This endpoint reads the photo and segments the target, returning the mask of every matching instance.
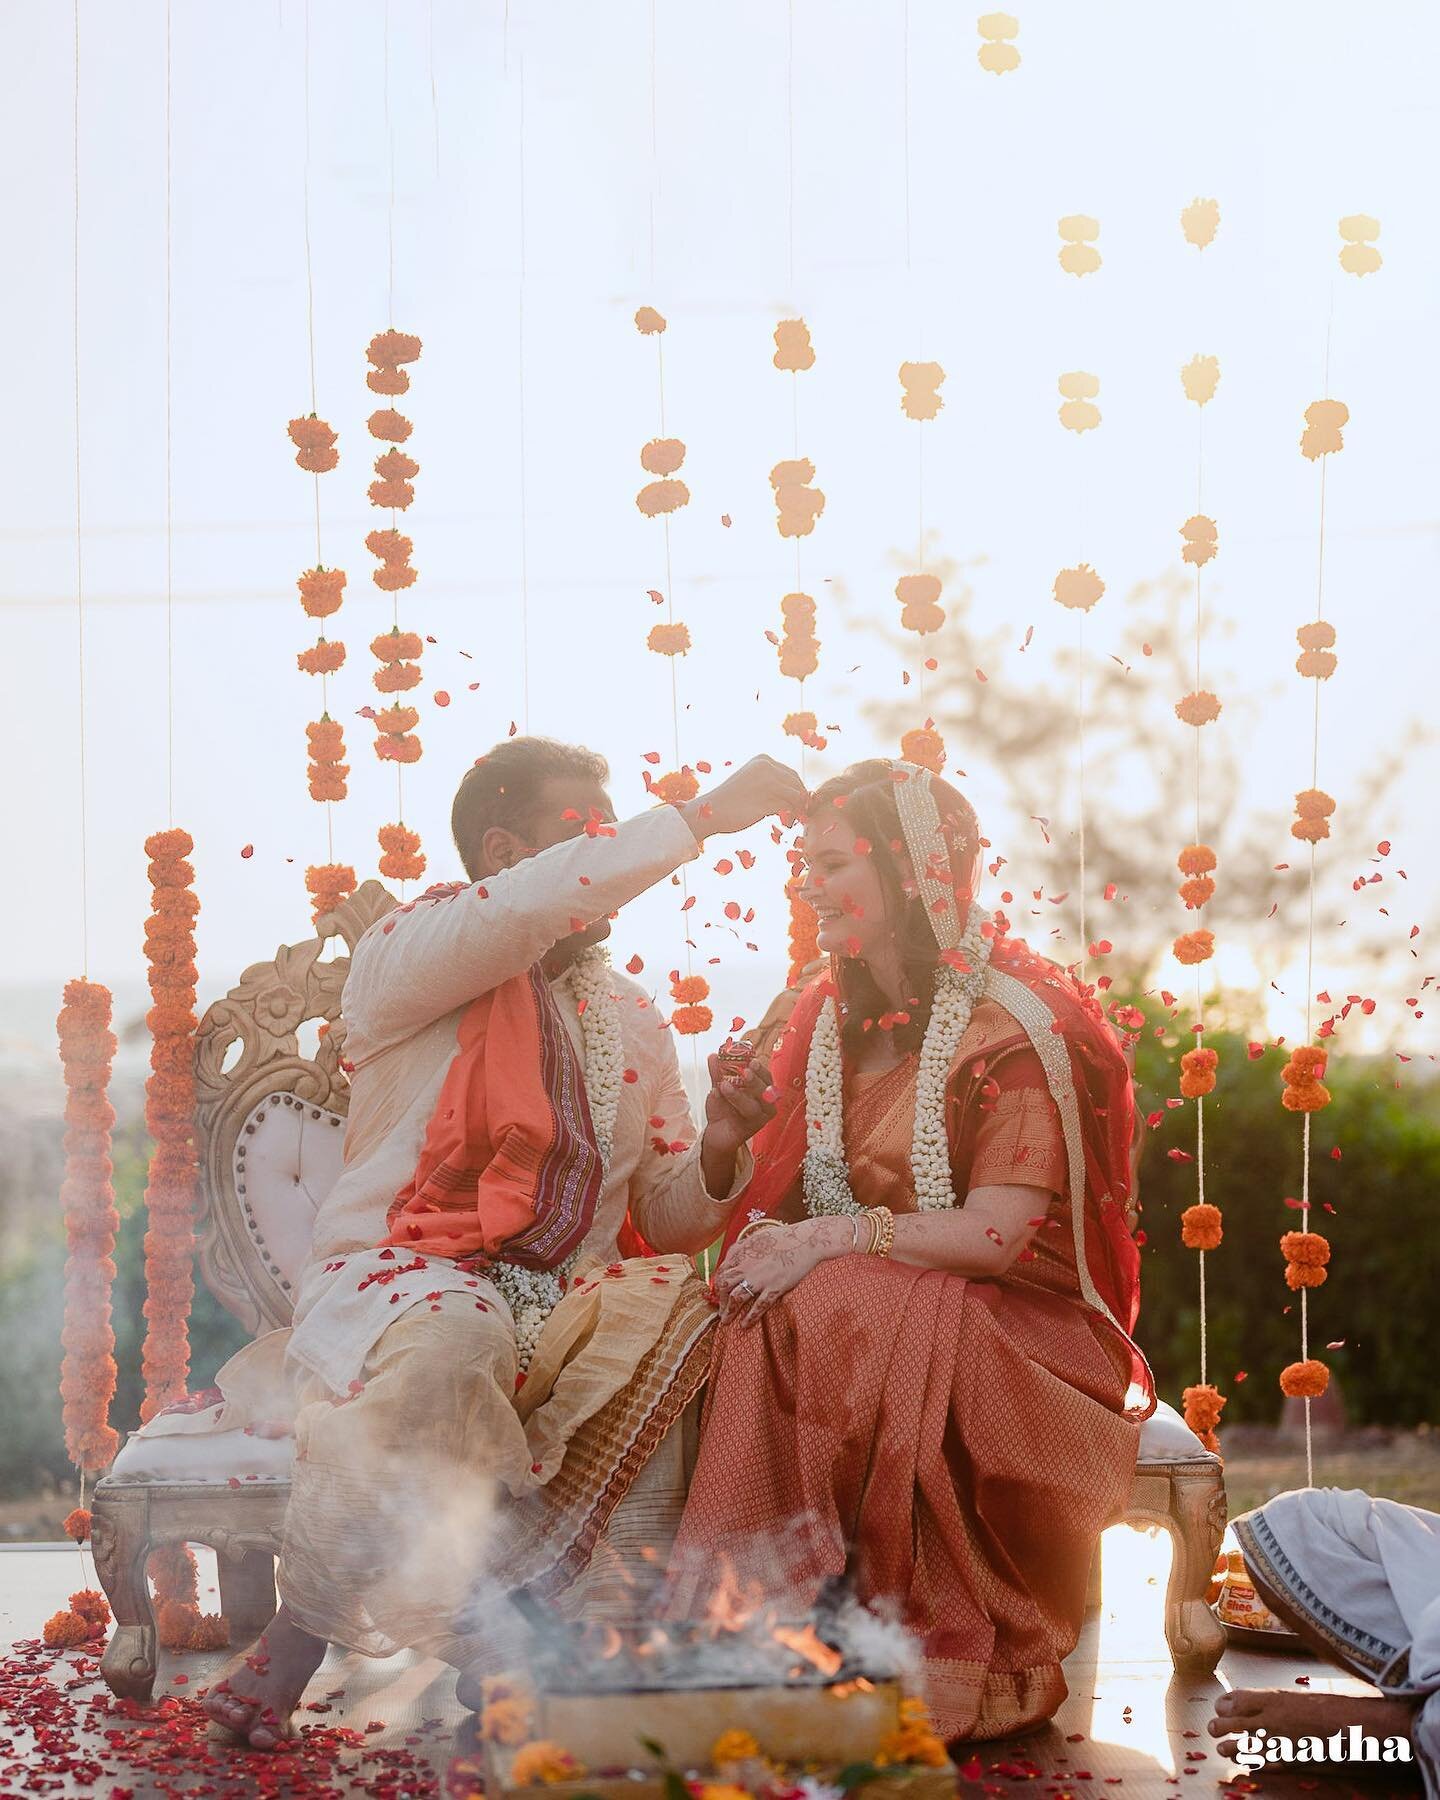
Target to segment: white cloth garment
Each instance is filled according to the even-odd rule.
[[[1440,1515],[1356,1490],[1324,1488],[1288,1491],[1233,1522],[1247,1565],[1300,1613],[1329,1644],[1337,1660],[1386,1695],[1419,1699],[1412,1733],[1417,1761],[1423,1773],[1427,1800],[1440,1800]]]

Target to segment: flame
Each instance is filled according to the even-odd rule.
[[[759,1607],[758,1588],[753,1596],[746,1596],[730,1558],[721,1556],[722,1575],[707,1608],[707,1622],[715,1634],[742,1631],[751,1620]]]
[[[810,1624],[800,1628],[776,1626],[773,1631],[773,1638],[787,1648],[793,1650],[822,1674],[828,1677],[834,1675],[842,1665],[843,1656],[821,1639]]]
[[[602,1645],[599,1653],[602,1660],[609,1660],[618,1655],[623,1646],[623,1639],[621,1633],[613,1626],[607,1625],[603,1628]]]

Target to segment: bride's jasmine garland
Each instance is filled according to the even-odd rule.
[[[586,1095],[603,1168],[608,1171],[623,1080],[624,1053],[620,1009],[612,988],[609,959],[601,947],[587,949],[571,966],[564,979],[579,1009],[584,1049]],[[549,1315],[563,1297],[578,1258],[578,1251],[554,1270],[534,1270],[499,1260],[488,1273],[510,1308],[514,1322],[520,1373],[527,1371]]]
[[[950,1209],[955,1204],[944,1115],[945,1082],[956,1051],[985,985],[994,933],[987,934],[985,909],[972,905],[956,953],[938,964],[930,1019],[922,1042],[916,1080],[911,1160],[918,1211]],[[857,1214],[862,1210],[851,1191],[844,1149],[843,1078],[838,1010],[833,996],[824,1001],[812,1034],[806,1073],[806,1105],[809,1145],[803,1164],[803,1190],[807,1212],[813,1217]]]

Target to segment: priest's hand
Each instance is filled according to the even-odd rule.
[[[706,1121],[701,1146],[701,1168],[707,1191],[716,1198],[728,1195],[734,1183],[737,1155],[742,1145],[759,1132],[776,1113],[769,1065],[761,1058],[752,1058],[743,1072],[735,1075],[727,1074],[716,1054],[707,1058],[711,1084],[706,1100]]]
[[[753,757],[714,788],[679,808],[697,840],[702,843],[708,835],[738,833],[772,815],[777,815],[788,825],[805,812],[809,794],[796,771],[767,755]]]

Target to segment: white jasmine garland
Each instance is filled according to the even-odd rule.
[[[968,968],[964,973],[945,960],[937,968],[930,1018],[922,1043],[916,1077],[911,1159],[917,1210],[942,1210],[955,1205],[945,1121],[945,1086],[951,1063],[985,985],[993,939],[982,931],[987,916],[980,906],[972,906],[957,951]],[[843,1077],[838,1009],[833,995],[824,1002],[812,1033],[806,1073],[806,1109],[809,1145],[803,1164],[803,1191],[807,1212],[813,1217],[857,1214],[861,1209],[851,1190],[844,1150]]]
[[[579,1008],[584,1050],[586,1094],[603,1170],[608,1172],[623,1080],[624,1050],[620,1008],[612,989],[608,958],[603,948],[593,947],[580,954],[563,978]],[[564,1295],[579,1251],[553,1270],[532,1270],[504,1260],[494,1264],[489,1274],[510,1308],[514,1322],[520,1372],[527,1371],[549,1316]]]

